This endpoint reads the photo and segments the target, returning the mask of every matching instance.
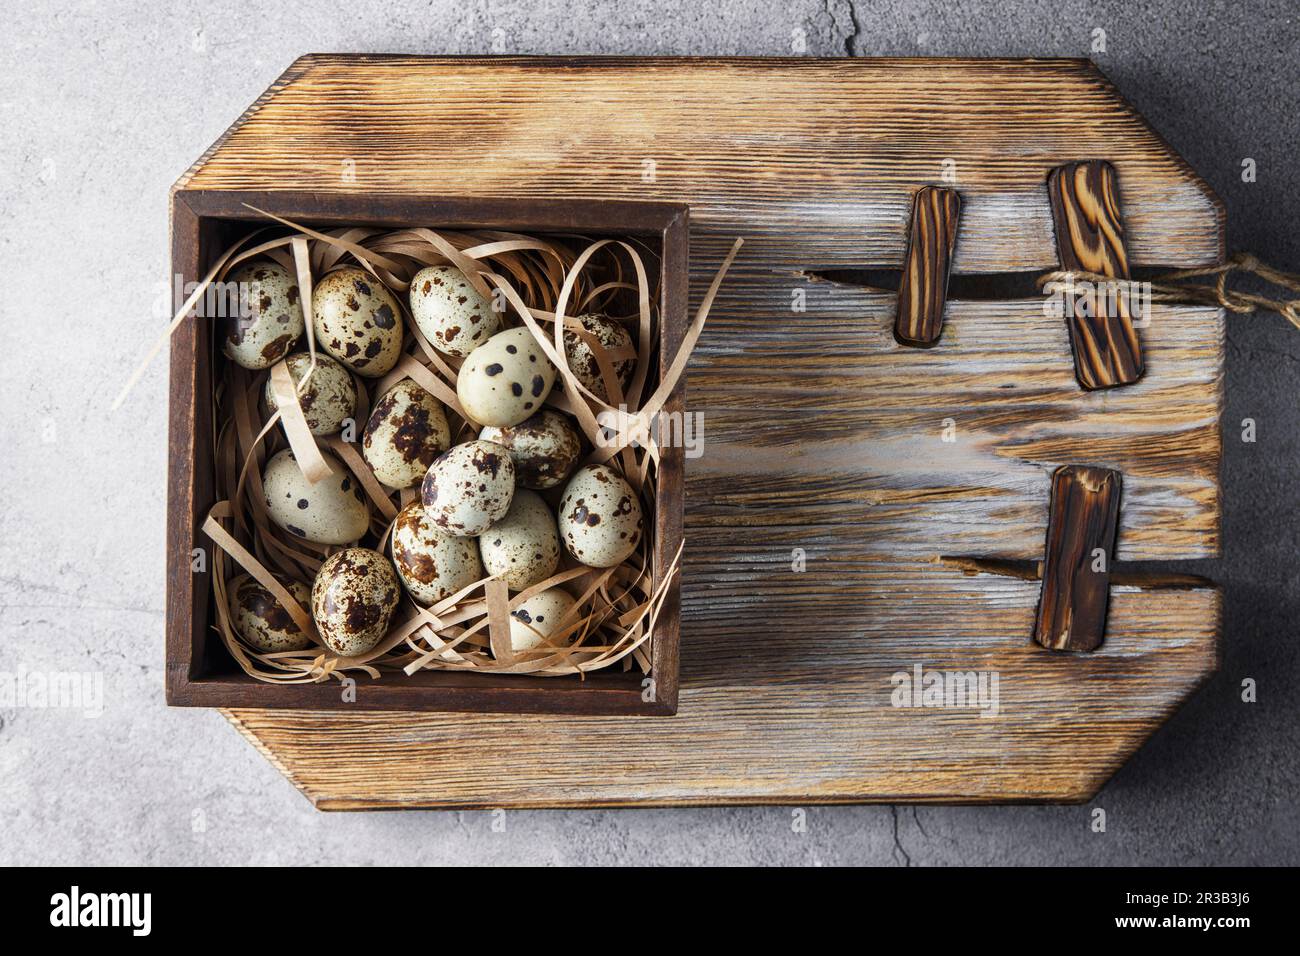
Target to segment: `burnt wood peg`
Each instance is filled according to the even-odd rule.
[[[1047,179],[1061,269],[1087,272],[1125,280],[1130,279],[1115,169],[1108,161],[1089,161],[1060,166],[1052,171]],[[1143,375],[1144,364],[1128,294],[1097,288],[1084,288],[1069,293],[1065,304],[1077,379],[1085,390],[1103,389],[1134,383]]]
[[[950,266],[956,239],[961,203],[959,194],[953,189],[928,185],[919,190],[914,197],[909,241],[898,293],[894,334],[897,341],[904,346],[927,348],[936,345],[941,335]]]
[[[1103,642],[1109,595],[1109,576],[1117,530],[1122,480],[1120,472],[1104,468],[1072,465],[1059,467],[1053,475],[1040,598],[1036,614],[1034,641],[1043,646],[1054,650],[1092,651]]]

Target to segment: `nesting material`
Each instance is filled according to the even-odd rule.
[[[672,556],[662,580],[654,576],[655,471],[659,453],[651,423],[681,375],[734,249],[706,297],[676,356],[658,355],[659,317],[645,248],[633,241],[556,239],[499,232],[315,230],[279,219],[278,235],[261,229],[226,252],[213,282],[253,269],[274,277],[305,313],[269,368],[224,362],[212,400],[217,430],[217,501],[203,527],[215,546],[212,578],[217,632],[245,673],[265,682],[308,682],[358,672],[396,681],[424,669],[565,676],[615,666],[649,673],[655,624],[681,553]],[[608,412],[625,424],[617,434],[597,423]],[[249,602],[276,627],[249,624]]]

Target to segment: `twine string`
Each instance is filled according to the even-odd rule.
[[[1090,272],[1061,270],[1050,272],[1038,278],[1037,284],[1040,289],[1054,283],[1070,284],[1081,281],[1097,284],[1110,284],[1123,294],[1142,294],[1149,290],[1151,302],[1191,302],[1221,307],[1235,314],[1248,315],[1262,309],[1282,316],[1300,331],[1300,298],[1275,298],[1228,287],[1229,279],[1236,273],[1255,276],[1273,287],[1300,295],[1300,274],[1282,271],[1263,263],[1251,252],[1236,253],[1222,263],[1213,266],[1172,271],[1156,277],[1148,282],[1120,279]],[[1186,281],[1214,277],[1213,283]]]

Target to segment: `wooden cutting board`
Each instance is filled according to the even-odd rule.
[[[234,710],[227,715],[318,807],[503,807],[841,802],[1086,800],[1217,666],[1221,594],[1208,582],[1127,572],[1113,578],[1105,643],[1093,654],[1053,653],[1031,642],[1039,582],[972,559],[1033,562],[1042,559],[1051,471],[1060,464],[1102,465],[1124,474],[1117,557],[1127,562],[1215,557],[1220,551],[1219,454],[1225,319],[1216,308],[1158,305],[1142,335],[1147,372],[1135,386],[1086,393],[1075,380],[1067,328],[1022,281],[1058,264],[1046,180],[1053,166],[1105,158],[1117,169],[1131,266],[1204,266],[1223,257],[1223,212],[1215,196],[1086,60],[565,59],[308,56],[297,61],[180,182],[192,188],[671,200],[691,204],[692,297],[697,300],[734,236],[747,240],[689,368],[687,408],[704,414],[704,455],[688,462],[680,711],[675,718],[599,718]],[[931,350],[901,348],[892,337],[895,294],[845,279],[900,269],[915,190],[948,182],[963,202],[942,342]],[[892,707],[893,675],[925,670],[995,672],[1000,686],[996,717],[971,708]]]

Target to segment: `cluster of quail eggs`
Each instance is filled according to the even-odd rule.
[[[637,495],[618,471],[607,465],[577,466],[584,450],[580,434],[570,417],[544,405],[557,381],[557,371],[526,327],[503,328],[502,316],[459,270],[448,265],[424,268],[410,281],[410,316],[429,344],[461,362],[455,391],[461,407],[478,434],[456,445],[446,409],[436,396],[406,377],[377,398],[360,439],[360,453],[378,481],[408,502],[390,526],[391,561],[381,550],[359,545],[372,529],[367,492],[335,456],[323,454],[333,473],[311,485],[287,448],[269,457],[261,477],[268,519],[293,537],[333,548],[310,586],[286,578],[279,581],[312,614],[321,642],[342,657],[370,652],[386,635],[404,589],[415,603],[428,607],[455,597],[490,575],[515,593],[550,579],[560,566],[562,546],[577,563],[598,569],[616,566],[633,554],[642,539],[643,519]],[[231,277],[253,289],[243,318],[223,337],[224,354],[246,369],[266,369],[283,359],[298,388],[299,402],[312,435],[323,438],[338,434],[359,408],[356,378],[379,379],[392,370],[403,353],[404,312],[389,288],[358,267],[339,268],[322,277],[311,294],[317,357],[293,350],[306,328],[296,280],[277,263],[257,262]],[[231,583],[231,620],[242,639],[263,652],[303,650],[313,643],[270,592],[246,575]],[[613,370],[625,388],[636,365],[631,337],[623,326],[600,314],[578,317],[586,336],[565,332],[566,360],[583,387],[606,399],[605,385],[588,338],[613,351]],[[574,598],[561,587],[549,587],[511,611],[510,638],[516,652],[547,645],[553,631],[574,624]],[[272,412],[277,405],[268,380],[264,400]]]

